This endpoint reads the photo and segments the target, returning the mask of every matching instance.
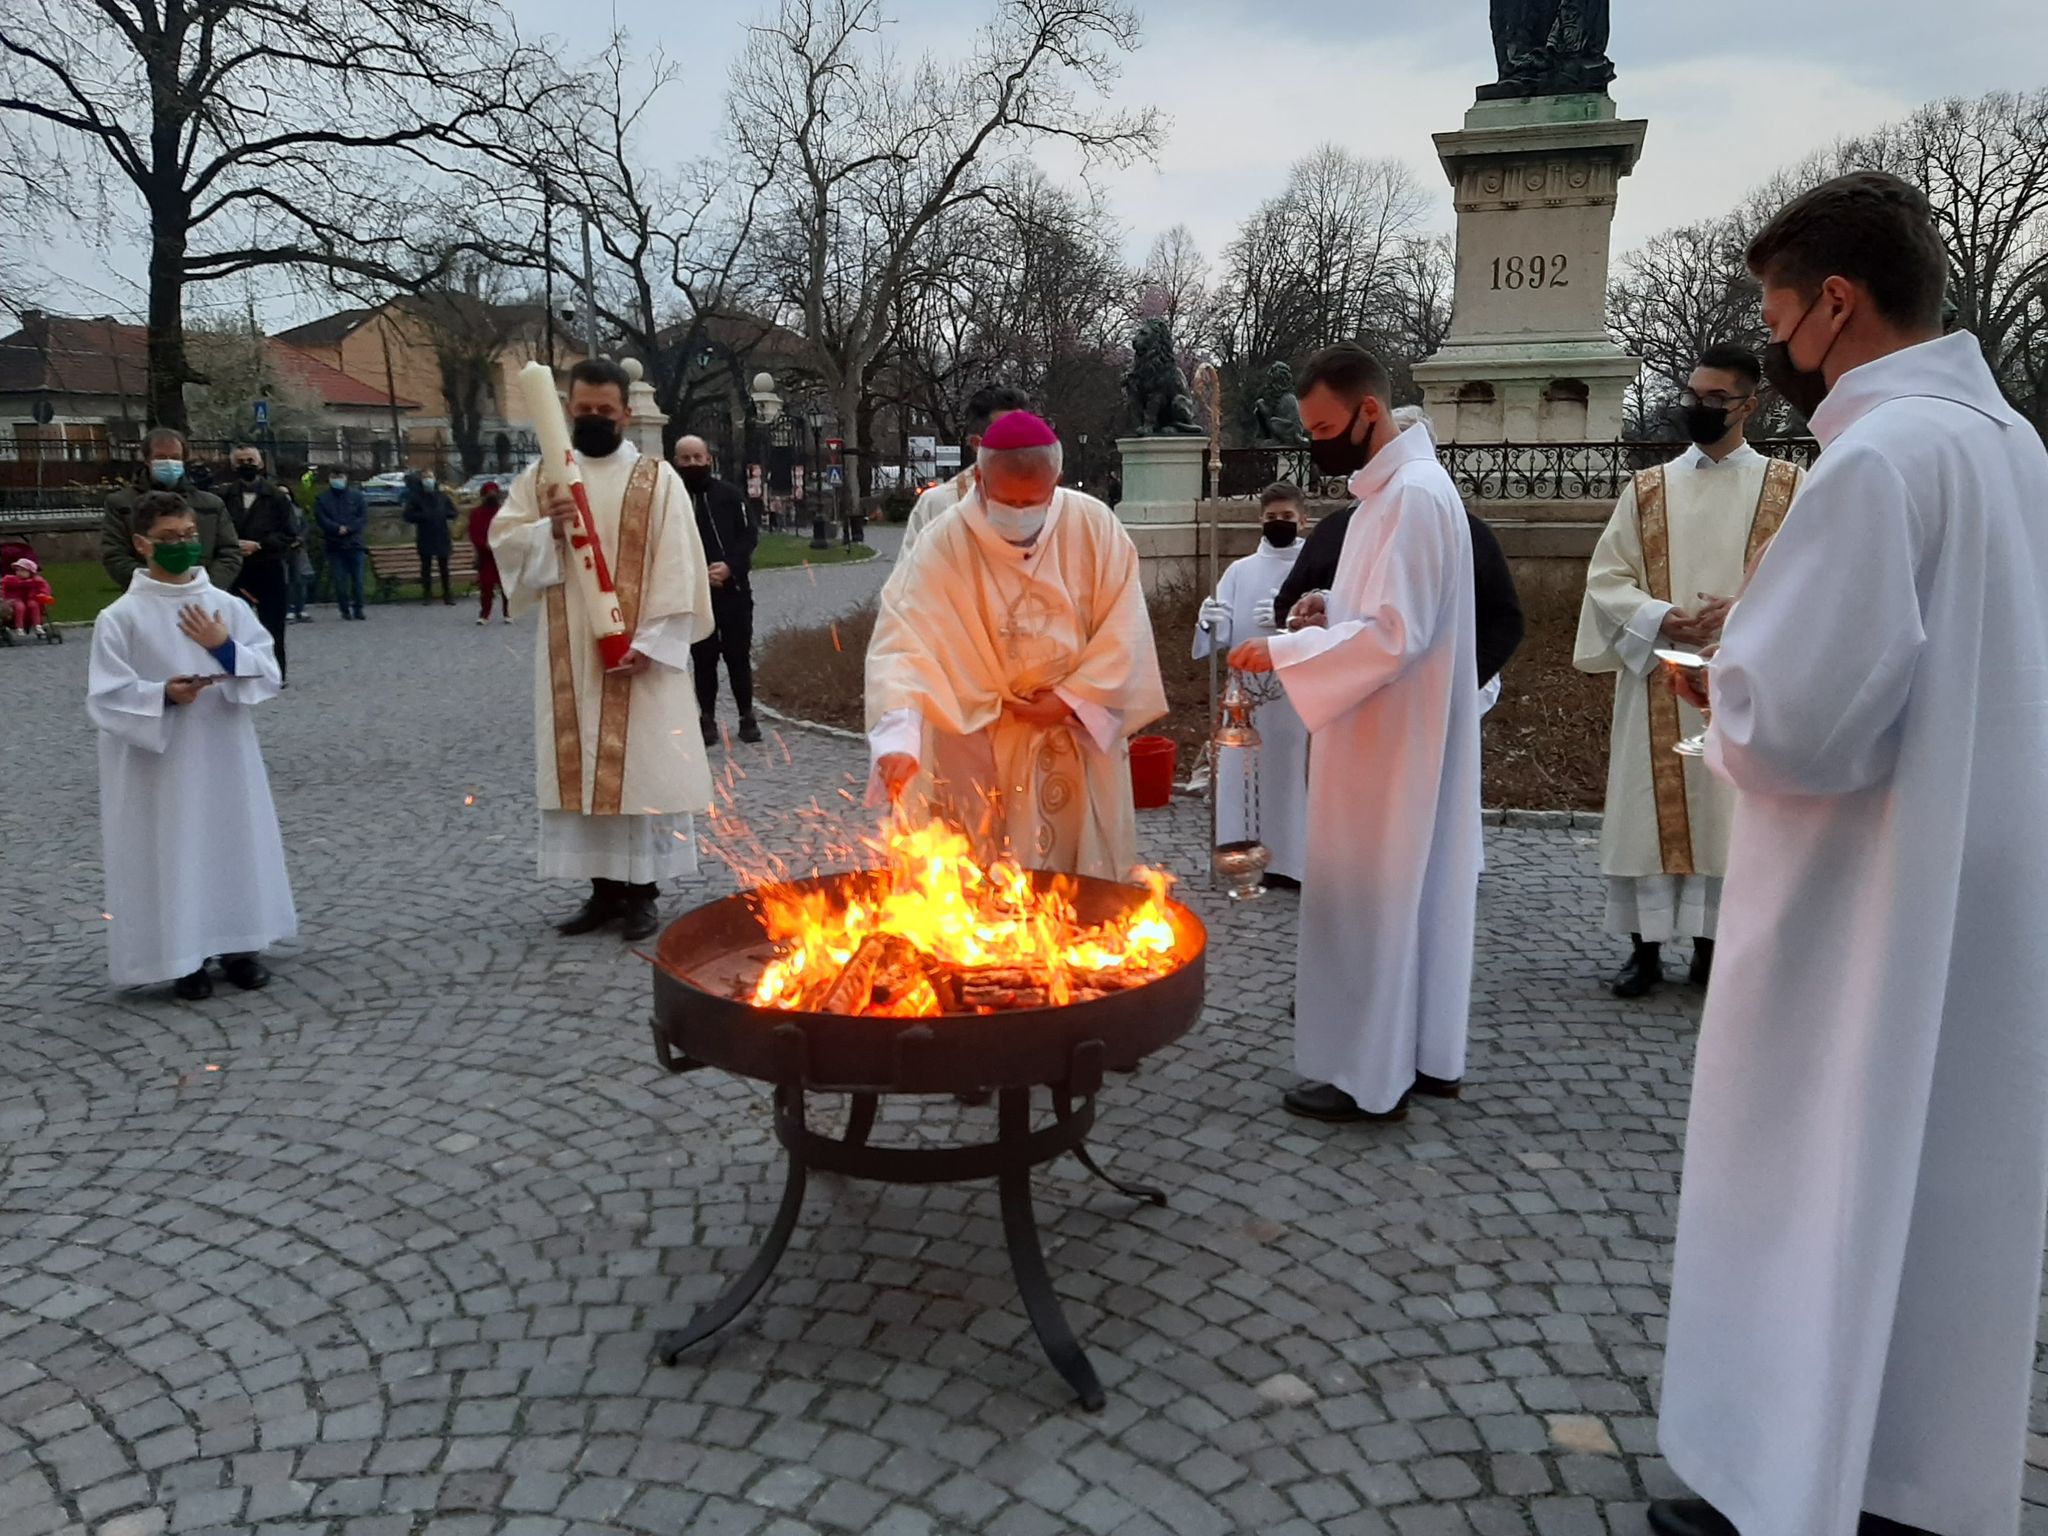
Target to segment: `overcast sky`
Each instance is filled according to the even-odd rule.
[[[1185,221],[1212,260],[1240,220],[1281,185],[1288,163],[1324,140],[1409,162],[1438,201],[1434,222],[1451,227],[1448,187],[1433,156],[1430,133],[1458,126],[1477,83],[1493,78],[1486,0],[1155,0],[1146,8],[1145,43],[1127,62],[1118,101],[1164,109],[1172,131],[1159,161],[1100,176],[1134,258],[1162,228]],[[1668,226],[1720,212],[1779,166],[1840,135],[1869,128],[1939,96],[2048,86],[2038,0],[1717,0],[1701,5],[1615,0],[1611,53],[1619,72],[1613,91],[1621,114],[1650,120],[1645,157],[1620,192],[1617,253]],[[662,47],[685,64],[689,89],[671,91],[644,142],[687,159],[714,145],[727,72],[764,0],[506,0],[524,32],[561,38],[568,55],[595,53],[614,19],[640,46]],[[51,264],[70,274],[49,284],[53,304],[82,310],[140,309],[135,250],[96,251],[67,239]],[[890,0],[893,46],[903,55],[963,56],[984,0]],[[263,305],[273,322],[306,317],[318,299],[278,292]],[[205,308],[240,306],[238,283],[202,297]]]

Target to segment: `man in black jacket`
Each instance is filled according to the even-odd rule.
[[[221,497],[236,531],[244,561],[235,590],[251,598],[259,621],[272,638],[281,675],[286,673],[285,623],[289,607],[292,562],[301,538],[296,503],[287,490],[268,479],[260,450],[245,444],[234,447],[230,460],[236,479],[222,488]]]
[[[1483,690],[1501,671],[1524,638],[1524,618],[1508,563],[1490,526],[1467,510],[1473,548],[1478,685]],[[1275,613],[1283,625],[1302,597],[1326,592],[1334,582],[1346,532],[1356,504],[1314,524],[1290,573],[1275,595]]]
[[[100,537],[102,565],[111,580],[124,592],[143,563],[135,551],[132,523],[138,496],[153,490],[171,490],[187,498],[197,524],[209,580],[225,593],[236,589],[243,559],[235,527],[219,497],[197,485],[186,472],[186,440],[179,430],[160,426],[147,433],[143,441],[144,470],[132,483],[111,494],[106,503]]]
[[[692,663],[705,745],[717,744],[716,712],[718,662],[723,658],[740,718],[739,735],[742,742],[758,742],[763,738],[753,712],[751,653],[753,608],[748,572],[760,534],[740,489],[713,476],[709,445],[697,436],[684,436],[675,444],[674,464],[692,500],[710,577],[715,633],[692,647]]]

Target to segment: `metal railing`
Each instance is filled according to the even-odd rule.
[[[1438,445],[1438,456],[1462,495],[1474,502],[1613,501],[1635,472],[1675,458],[1689,446],[1683,442],[1607,441],[1568,443],[1451,443]],[[1253,447],[1222,449],[1218,493],[1225,499],[1253,498],[1271,482],[1286,480],[1302,488],[1313,499],[1346,499],[1343,479],[1320,476],[1303,449]],[[1773,438],[1753,442],[1757,451],[1811,468],[1819,448],[1813,438]]]

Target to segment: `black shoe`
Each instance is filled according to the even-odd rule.
[[[1937,1536],[1937,1534],[1922,1528],[1914,1527],[1879,1516],[1866,1513],[1859,1518],[1858,1536]]]
[[[224,978],[243,991],[259,990],[268,985],[272,975],[256,955],[247,953],[222,957],[222,970]]]
[[[1267,872],[1260,878],[1264,889],[1298,891],[1302,888],[1300,881],[1292,877]]]
[[[1373,1112],[1362,1109],[1349,1094],[1331,1084],[1312,1084],[1291,1090],[1283,1095],[1283,1107],[1290,1113],[1331,1123],[1389,1123],[1404,1120],[1408,1113],[1406,1093],[1393,1109],[1386,1112]]]
[[[173,995],[180,1000],[195,1001],[211,998],[214,994],[214,985],[205,963],[194,972],[176,979],[172,985]]]
[[[763,739],[763,734],[755,718],[751,714],[742,716],[739,729],[739,740],[744,743],[760,743]]]
[[[701,722],[701,733],[703,744],[708,748],[717,746],[719,742],[719,733],[714,720],[705,717]]]
[[[1739,1536],[1735,1526],[1723,1515],[1704,1499],[1653,1500],[1648,1507],[1647,1518],[1650,1529],[1659,1536]]]
[[[1660,944],[1637,941],[1632,957],[1610,984],[1610,992],[1617,998],[1631,999],[1645,996],[1658,988],[1663,982],[1661,948]]]
[[[577,914],[557,925],[557,932],[565,936],[577,936],[593,932],[609,924],[620,916],[623,902],[623,892],[616,883],[608,880],[592,881],[592,893]]]
[[[1440,1099],[1455,1100],[1461,1097],[1462,1082],[1458,1079],[1440,1079],[1418,1072],[1411,1092]]]
[[[1697,937],[1694,941],[1693,956],[1689,973],[1690,984],[1705,989],[1710,983],[1715,949],[1714,940]]]
[[[636,890],[628,893],[621,908],[621,934],[628,941],[638,941],[649,937],[658,932],[661,925],[658,913],[656,896],[651,892],[644,893]]]

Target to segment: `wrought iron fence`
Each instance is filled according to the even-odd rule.
[[[1571,443],[1451,443],[1438,445],[1438,455],[1462,495],[1473,501],[1612,501],[1631,477],[1642,469],[1674,459],[1689,446],[1683,443],[1610,441]],[[1302,488],[1313,499],[1344,499],[1343,480],[1323,477],[1314,468],[1305,450],[1254,447],[1222,449],[1218,493],[1225,499],[1253,497],[1273,481],[1286,480]],[[1772,438],[1751,444],[1760,452],[1811,467],[1819,448],[1813,438]]]

